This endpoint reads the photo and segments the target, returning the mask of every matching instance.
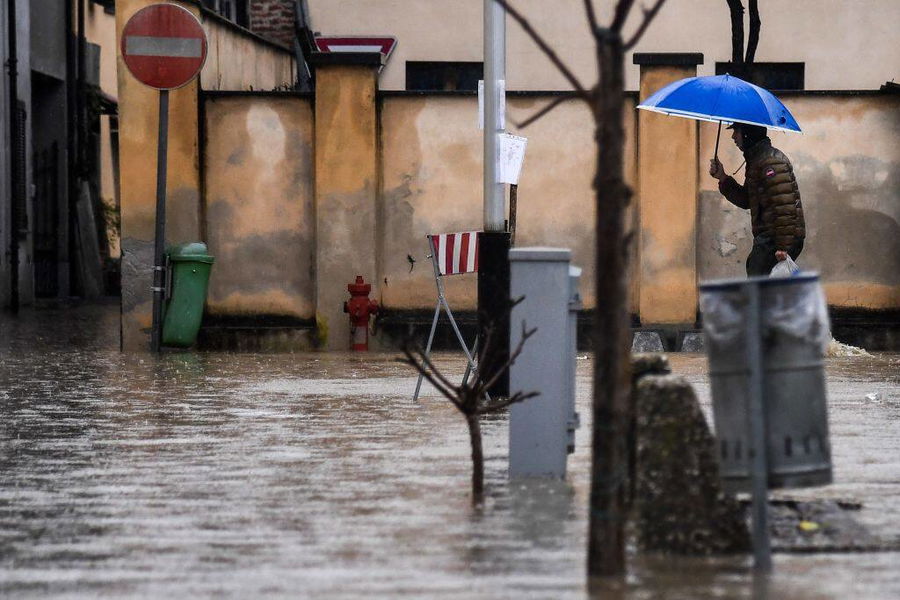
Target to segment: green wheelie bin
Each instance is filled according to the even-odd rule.
[[[167,252],[170,282],[170,295],[166,303],[163,321],[162,342],[164,346],[188,348],[195,343],[202,319],[211,268],[215,258],[207,254],[207,245],[201,242],[193,242],[170,247]]]

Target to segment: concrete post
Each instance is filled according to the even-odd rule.
[[[116,19],[118,79],[121,222],[121,238],[122,348],[126,351],[149,351],[152,314],[152,279],[154,240],[158,114],[159,92],[142,84],[129,74],[121,58],[121,31],[133,14],[156,0],[119,0],[116,4]],[[166,223],[166,240],[168,244],[200,240],[200,194],[198,100],[199,78],[184,87],[171,91],[169,101],[169,124]],[[199,17],[199,7],[193,2],[177,2],[182,6]]]
[[[571,417],[568,397],[571,387],[567,380],[573,372],[567,362],[571,359],[569,325],[570,281],[569,268],[570,250],[557,248],[518,248],[510,250],[511,279],[511,296],[524,299],[512,309],[510,347],[515,349],[521,340],[523,321],[528,329],[537,328],[536,332],[526,343],[522,352],[510,370],[510,393],[537,391],[541,395],[510,407],[509,477],[565,477],[568,440],[568,424]]]
[[[350,329],[348,317],[343,311],[343,302],[349,298],[346,287],[358,274],[373,285],[372,297],[377,298],[376,226],[377,182],[376,102],[377,70],[381,63],[381,53],[324,53],[314,55],[310,61],[316,72],[314,148],[315,152],[315,301],[319,340],[322,348],[330,350],[349,350]]]
[[[638,193],[641,228],[639,278],[639,314],[642,326],[663,325],[692,327],[696,320],[697,301],[696,234],[698,174],[697,137],[697,121],[642,111],[638,111]],[[703,55],[698,53],[634,53],[634,63],[640,65],[640,102],[673,81],[696,75],[697,65],[703,63]]]

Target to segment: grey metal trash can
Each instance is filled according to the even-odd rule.
[[[702,283],[700,300],[711,381],[714,416],[721,476],[726,489],[734,492],[751,490],[752,447],[749,430],[749,378],[747,309],[749,286],[757,286],[759,302],[759,340],[762,358],[763,413],[767,444],[768,484],[769,489],[825,485],[833,481],[822,355],[830,335],[826,305],[817,274],[804,274],[789,278],[755,278]]]

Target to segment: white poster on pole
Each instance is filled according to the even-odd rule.
[[[527,143],[527,138],[504,133],[499,135],[500,144],[499,153],[500,153],[498,175],[499,182],[517,185],[524,160]]]

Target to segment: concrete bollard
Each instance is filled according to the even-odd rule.
[[[569,422],[573,420],[574,364],[573,336],[570,332],[571,325],[570,306],[572,282],[569,273],[570,250],[555,248],[517,248],[510,251],[511,299],[524,299],[512,309],[510,325],[510,348],[515,349],[521,340],[523,321],[528,329],[537,328],[510,370],[510,393],[537,391],[541,395],[510,407],[509,477],[565,477],[569,431]]]

